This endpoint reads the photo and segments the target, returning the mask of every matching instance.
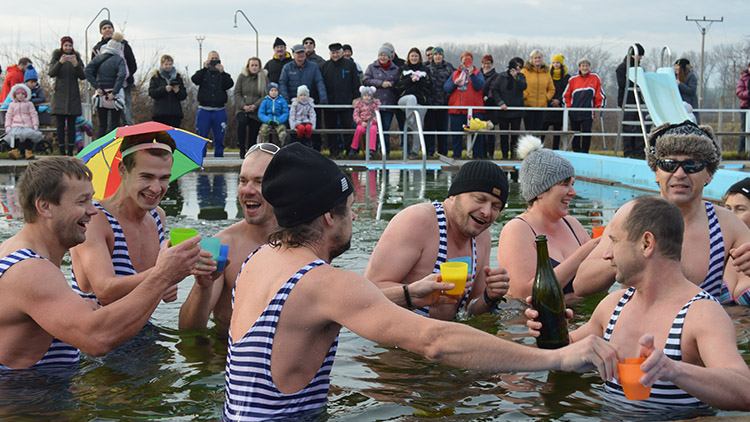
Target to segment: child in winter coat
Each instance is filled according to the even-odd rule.
[[[314,107],[314,100],[309,95],[309,88],[305,85],[300,85],[297,90],[297,96],[292,100],[289,118],[290,127],[297,130],[297,139],[306,145],[310,145],[311,131],[315,129],[316,121],[316,113]]]
[[[30,88],[31,92],[31,96],[29,99],[35,107],[38,113],[40,110],[39,105],[46,102],[47,100],[38,82],[38,75],[36,71],[31,64],[27,66],[27,69],[24,75],[24,83]]]
[[[258,116],[262,123],[260,133],[262,142],[269,142],[269,131],[273,130],[277,133],[280,145],[286,144],[286,138],[287,134],[285,124],[289,117],[289,107],[283,97],[279,95],[278,84],[271,81],[268,86],[268,94],[262,102],[259,108]]]
[[[34,144],[43,138],[43,134],[38,130],[39,126],[38,114],[30,100],[31,96],[31,90],[24,84],[15,84],[8,95],[12,95],[13,101],[9,106],[5,118],[5,126],[6,134],[4,138],[11,141],[9,142],[17,147],[9,153],[9,158],[16,159],[22,156],[27,159],[33,159],[34,157],[31,150]]]
[[[354,105],[353,119],[357,126],[354,135],[349,156],[353,156],[358,153],[360,139],[367,129],[368,122],[370,125],[369,131],[370,137],[369,153],[370,158],[374,155],[378,128],[377,123],[377,118],[375,113],[378,109],[381,101],[372,97],[376,90],[374,86],[360,86],[360,91],[361,97],[355,100]]]
[[[75,143],[78,153],[83,149],[83,133],[86,133],[89,137],[93,137],[93,128],[92,124],[81,116],[77,116],[75,120]],[[67,120],[65,123],[65,131],[69,130],[67,129]]]

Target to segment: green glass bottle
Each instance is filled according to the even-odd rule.
[[[549,258],[546,236],[539,234],[536,238],[537,256],[537,267],[532,294],[532,306],[540,314],[535,320],[542,323],[540,335],[537,339],[537,347],[545,349],[555,349],[569,345],[567,326],[565,315],[565,304],[562,289],[556,277]]]

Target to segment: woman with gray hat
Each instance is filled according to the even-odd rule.
[[[517,153],[519,158],[523,159],[519,173],[522,195],[528,205],[527,210],[504,225],[500,235],[497,258],[499,266],[506,268],[510,277],[509,296],[524,299],[531,294],[536,265],[535,235],[547,235],[550,258],[557,277],[566,295],[566,302],[576,297],[572,288],[572,281],[580,264],[597,244],[598,240],[592,240],[578,220],[569,215],[570,202],[577,193],[573,187],[575,180],[575,172],[571,162],[551,150],[543,148],[541,139],[528,135],[519,140]]]

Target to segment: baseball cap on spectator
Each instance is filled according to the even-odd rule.
[[[297,44],[292,47],[292,53],[300,52],[304,52],[305,50],[304,46],[301,44]]]
[[[273,47],[275,47],[279,45],[283,45],[286,46],[286,44],[280,37],[276,37],[275,41],[274,42]]]
[[[336,42],[329,44],[329,46],[328,47],[330,51],[335,51],[342,50],[343,48],[341,43]]]

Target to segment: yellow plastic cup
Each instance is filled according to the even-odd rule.
[[[625,360],[625,363],[618,362],[618,370],[621,384],[626,398],[634,401],[645,400],[649,398],[651,389],[650,387],[646,387],[639,382],[639,380],[644,374],[640,368],[641,364],[646,360],[643,356],[638,358],[629,358]]]
[[[464,262],[447,262],[440,265],[440,269],[443,282],[456,284],[454,288],[446,291],[444,292],[449,295],[462,295],[465,288],[468,271],[468,264]]]
[[[601,226],[596,226],[592,228],[592,238],[595,239],[602,236],[603,233],[606,227],[606,225],[599,225]]]
[[[198,231],[194,229],[184,228],[174,228],[170,230],[170,243],[172,247],[186,240],[198,235]]]

